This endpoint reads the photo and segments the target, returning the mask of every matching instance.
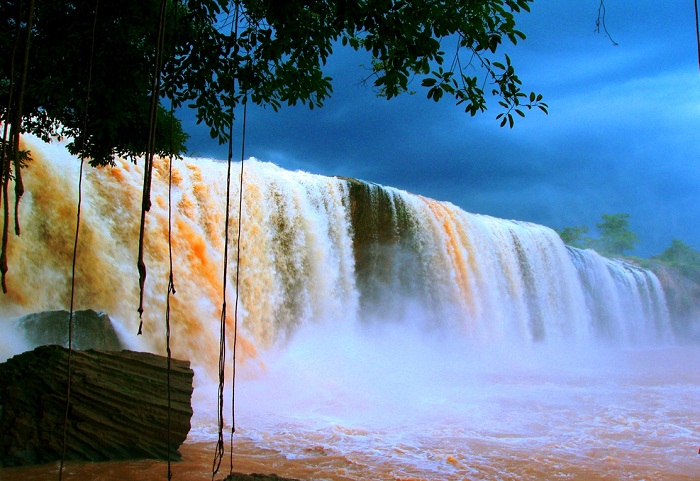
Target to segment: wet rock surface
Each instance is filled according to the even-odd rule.
[[[258,473],[249,474],[233,473],[226,477],[224,481],[299,481],[292,478],[285,478],[272,474],[268,475],[264,474],[256,474]]]
[[[170,376],[171,394],[170,425],[170,444],[168,440],[167,359],[162,356],[141,352],[88,350],[71,352],[71,392],[66,435],[66,460],[98,461],[133,459],[180,459],[178,449],[187,437],[193,412],[191,404],[193,374],[188,361],[172,360]],[[63,446],[63,430],[66,408],[68,349],[51,344],[17,355],[0,365],[0,467],[46,463],[60,459]]]
[[[73,348],[83,350],[89,349],[120,350],[125,347],[121,343],[109,317],[105,312],[89,309],[74,312],[73,321]],[[33,346],[57,344],[67,348],[69,343],[69,330],[68,326],[69,312],[65,310],[57,310],[32,313],[17,319],[17,326],[24,335],[28,343]]]

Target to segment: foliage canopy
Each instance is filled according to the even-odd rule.
[[[602,214],[602,221],[596,225],[600,233],[600,238],[598,239],[596,248],[604,254],[613,255],[623,255],[625,251],[634,249],[639,240],[637,234],[629,229],[629,214]]]
[[[32,27],[27,59],[26,84],[20,100],[17,90],[21,74],[17,54],[0,57],[0,104],[4,114],[9,110],[17,110],[21,101],[23,125],[14,127],[35,134],[47,141],[54,135],[70,137],[69,148],[71,152],[91,159],[92,163],[103,165],[111,162],[114,155],[137,156],[145,153],[148,133],[151,84],[156,39],[150,33],[158,13],[158,3],[153,1],[137,2],[103,2],[99,4],[92,0],[56,1],[34,1],[31,21]],[[1,32],[0,45],[4,52],[24,51],[22,30],[27,24],[29,1],[10,0],[0,3]],[[156,153],[163,155],[170,151],[172,114],[161,107],[158,113]],[[179,123],[175,123],[175,143],[182,151],[186,137]],[[10,87],[15,90],[10,101]]]
[[[654,260],[660,261],[683,272],[688,277],[696,282],[700,282],[700,252],[681,240],[677,239],[673,239],[670,246],[660,254],[651,258]]]
[[[583,249],[590,247],[591,239],[585,235],[590,231],[587,226],[579,226],[575,227],[566,227],[560,231],[557,231],[564,243],[571,246]]]
[[[591,248],[606,256],[619,256],[624,255],[625,251],[633,250],[639,241],[638,235],[629,228],[629,214],[601,214],[602,221],[596,225],[599,233],[599,238],[594,238],[587,235],[589,230],[587,226],[571,227],[567,227],[559,231],[557,231],[564,243],[571,246],[584,249]]]
[[[212,138],[227,142],[235,105],[244,99],[277,109],[283,105],[307,104],[311,108],[320,107],[332,92],[331,80],[322,69],[334,49],[343,46],[368,52],[374,59],[368,80],[388,99],[407,91],[414,78],[419,78],[428,98],[438,101],[447,94],[472,115],[486,110],[488,97],[495,95],[501,110],[498,115],[501,125],[513,126],[515,117],[534,107],[547,111],[540,94],[523,92],[510,57],[492,58],[503,42],[515,43],[526,36],[515,27],[515,14],[529,9],[530,0],[454,0],[449,2],[394,0],[162,0],[167,3],[159,96],[170,98],[176,107],[188,105],[196,110],[197,120],[209,126]],[[112,154],[136,156],[144,153],[156,51],[160,2],[156,0],[130,0],[98,3],[94,0],[7,0],[0,4],[0,48],[13,54],[0,58],[0,108],[4,115],[21,107],[22,125],[15,127],[48,138],[59,133],[73,138],[70,150],[99,164],[110,163]],[[171,114],[161,107],[157,124],[156,154],[168,153],[172,136],[176,153],[184,149],[185,136],[177,122],[173,135]],[[23,73],[27,74],[20,107],[18,91]],[[445,38],[455,43],[451,53],[442,51]],[[28,37],[26,73],[20,68]],[[8,99],[14,86],[14,100]]]

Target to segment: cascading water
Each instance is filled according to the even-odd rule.
[[[574,248],[569,248],[585,291],[587,305],[594,332],[598,337],[629,343],[667,343],[672,341],[673,335],[662,289],[658,279],[649,271],[620,260],[603,258],[591,251],[584,251]]]
[[[644,383],[624,391],[597,375],[606,372],[610,379],[634,379],[635,349],[671,349],[674,336],[660,283],[652,273],[625,262],[564,246],[555,232],[543,226],[466,213],[455,206],[370,183],[288,171],[254,159],[246,163],[242,220],[240,330],[237,355],[243,380],[237,393],[241,435],[264,452],[274,452],[290,461],[335,455],[329,467],[335,474],[315,472],[309,477],[335,479],[450,479],[535,478],[557,472],[591,473],[597,451],[611,445],[620,456],[626,442],[644,443],[644,435],[671,440],[653,444],[668,456],[678,439],[687,439],[698,426],[671,416],[640,414],[646,406],[628,407],[630,396],[643,396],[650,405],[661,402],[671,410],[681,406],[698,407],[698,387],[689,387],[668,400],[665,392],[645,390]],[[145,331],[137,338],[138,273],[135,266],[142,166],[119,160],[113,168],[86,170],[77,273],[76,309],[102,309],[110,314],[123,341],[132,348],[164,353],[164,313],[167,284],[167,160],[155,165],[152,208],[147,217]],[[173,356],[191,360],[196,373],[195,420],[191,439],[210,440],[215,415],[211,383],[216,375],[222,282],[225,164],[207,159],[187,159],[173,163],[173,247],[176,296],[172,299]],[[78,161],[59,144],[48,145],[28,136],[24,142],[34,158],[24,175],[27,192],[21,203],[22,237],[9,239],[9,293],[0,299],[3,318],[2,359],[29,347],[18,342],[13,320],[22,313],[67,307],[77,194]],[[232,324],[236,245],[232,243],[229,269],[228,322]],[[540,452],[542,466],[518,469],[518,458]],[[624,442],[610,441],[633,417],[637,426]],[[231,201],[231,233],[237,232],[237,202]],[[637,462],[623,461],[608,470],[615,475]],[[576,469],[562,460],[570,456],[590,467]],[[232,182],[234,200],[238,183]]]
[[[357,282],[364,308],[359,317],[363,319],[377,317],[415,322],[417,318],[435,327],[441,326],[459,331],[468,338],[480,343],[553,341],[583,342],[602,337],[625,344],[644,342],[671,341],[672,334],[663,292],[659,282],[651,272],[621,261],[605,259],[593,251],[566,248],[553,230],[539,225],[466,213],[455,206],[384,187],[356,182],[351,202],[360,213],[353,212],[357,266]],[[420,312],[406,312],[406,306],[421,306]]]

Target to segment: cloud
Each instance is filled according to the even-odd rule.
[[[415,87],[418,93],[386,101],[361,84],[367,57],[346,49],[338,52],[329,60],[328,73],[335,78],[333,96],[322,109],[284,108],[275,114],[271,109],[249,108],[246,154],[290,168],[322,174],[356,177],[451,202],[468,211],[537,222],[554,227],[595,224],[603,213],[630,212],[632,227],[640,232],[643,254],[660,252],[675,236],[700,247],[699,217],[700,193],[700,146],[695,138],[700,126],[700,93],[692,7],[679,0],[664,2],[620,0],[606,2],[608,29],[619,46],[594,31],[599,1],[563,2],[556,0],[538,0],[532,4],[532,12],[519,17],[519,26],[529,38],[508,50],[526,88],[543,93],[550,106],[550,116],[533,111],[512,130],[499,128],[493,110],[472,118],[446,98],[438,103],[427,100],[420,86]],[[227,148],[212,145],[206,130],[194,136],[190,145],[199,154],[225,158]]]

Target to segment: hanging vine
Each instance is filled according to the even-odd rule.
[[[78,197],[76,217],[76,223],[72,258],[70,300],[68,327],[69,334],[68,341],[67,380],[65,406],[63,425],[63,434],[61,456],[59,471],[59,481],[63,480],[62,479],[67,443],[68,420],[70,409],[72,377],[73,330],[76,269],[80,228],[82,200],[82,195],[83,191],[82,187],[85,158],[81,157],[79,173],[78,188]],[[86,92],[84,125],[84,129],[87,130],[88,116],[92,83],[93,59],[94,61],[96,32],[98,13],[99,0],[95,0],[95,5],[90,55],[88,70],[88,79]]]
[[[167,445],[168,449],[167,472],[168,480],[172,479],[171,460],[171,368],[172,354],[170,345],[171,331],[171,297],[176,294],[174,283],[172,245],[172,165],[174,158],[172,154],[169,161],[168,184],[168,239],[169,261],[169,276],[166,301],[166,313],[165,317],[166,331],[167,379],[167,407],[168,411],[167,418]]]
[[[700,69],[700,21],[698,5],[698,0],[695,0],[694,3],[695,23],[696,37],[696,41],[698,56],[698,65]]]
[[[227,292],[229,235],[230,215],[230,202],[231,170],[233,155],[233,140],[234,108],[235,100],[230,105],[230,119],[228,139],[227,171],[225,205],[224,236],[224,248],[222,282],[222,303],[220,320],[218,378],[217,403],[217,441],[212,469],[212,481],[219,470],[225,451],[223,436],[224,416],[223,418],[224,398],[226,351]],[[236,7],[232,28],[235,40],[238,36],[238,28],[239,16],[238,3]],[[232,83],[232,98],[235,98],[235,83]],[[235,373],[235,339],[233,348],[234,366]],[[231,444],[231,472],[233,447]],[[239,210],[239,230],[240,228],[240,208]]]
[[[2,157],[3,175],[2,183],[3,195],[3,222],[2,245],[0,253],[0,271],[2,278],[2,292],[7,293],[6,275],[8,270],[7,259],[7,252],[9,224],[9,200],[8,187],[12,172],[11,164],[14,164],[15,198],[15,234],[20,236],[19,218],[18,214],[20,199],[24,192],[20,169],[22,160],[19,147],[22,124],[24,94],[27,80],[27,73],[29,66],[29,57],[30,45],[34,15],[34,0],[30,0],[27,10],[26,19],[22,20],[23,2],[19,1],[14,42],[10,67],[10,84],[4,129]],[[24,32],[24,46],[22,54],[22,65],[19,74],[19,87],[16,98],[14,94],[15,73],[15,61],[17,56],[22,30],[21,25],[25,23]],[[7,139],[7,127],[10,123],[10,140]],[[10,145],[9,152],[6,144]]]
[[[29,55],[32,32],[32,27],[34,16],[34,0],[30,0],[28,8],[26,31],[19,88],[16,107],[14,111],[14,117],[11,128],[11,135],[13,144],[14,164],[15,196],[15,235],[20,236],[19,213],[18,215],[20,200],[24,193],[24,187],[21,174],[21,164],[20,141],[22,126],[24,95],[27,82],[27,74],[29,66]]]
[[[243,102],[243,124],[241,140],[241,148],[239,186],[238,219],[237,246],[235,295],[234,318],[233,352],[232,361],[232,387],[231,391],[232,395],[231,418],[232,417],[230,439],[230,470],[229,474],[232,474],[233,468],[233,444],[236,427],[235,416],[235,398],[236,376],[236,369],[237,335],[239,322],[238,313],[240,293],[240,276],[241,254],[242,221],[243,201],[245,144],[247,117],[247,96],[245,96]]]
[[[174,279],[172,241],[172,168],[175,157],[175,128],[174,113],[175,105],[171,96],[170,111],[171,116],[170,131],[170,150],[168,170],[168,251],[169,269],[166,301],[165,328],[167,367],[167,446],[168,450],[167,469],[167,477],[168,481],[172,480],[171,437],[171,414],[172,410],[171,387],[171,373],[172,355],[170,343],[171,339],[171,297],[176,294]],[[178,13],[176,2],[174,14],[175,19],[174,24],[177,25]]]
[[[598,9],[598,15],[596,21],[596,33],[601,33],[601,28],[605,35],[611,42],[613,46],[618,46],[618,43],[614,40],[612,38],[607,28],[605,21],[606,13],[606,9],[604,1],[605,0],[601,0]]]
[[[152,88],[151,93],[151,105],[147,148],[145,156],[143,189],[140,222],[137,266],[139,274],[139,301],[138,312],[140,321],[137,335],[142,335],[143,323],[142,315],[144,311],[143,305],[144,289],[147,272],[144,257],[144,246],[146,215],[151,206],[150,198],[152,171],[155,154],[155,141],[157,117],[160,93],[160,82],[162,67],[162,56],[164,44],[167,0],[161,0],[155,56]]]

